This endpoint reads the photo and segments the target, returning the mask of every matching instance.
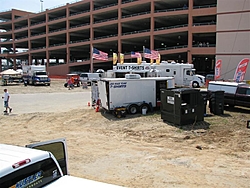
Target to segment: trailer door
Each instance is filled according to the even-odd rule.
[[[98,81],[99,98],[101,100],[101,104],[102,108],[107,109],[105,110],[110,110],[109,107],[109,83],[108,81],[100,80],[102,81]]]

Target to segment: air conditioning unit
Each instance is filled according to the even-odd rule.
[[[139,79],[142,77],[138,74],[125,74],[125,78],[128,79]]]

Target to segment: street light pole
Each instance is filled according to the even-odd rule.
[[[41,4],[41,13],[43,10],[43,0],[40,0]]]

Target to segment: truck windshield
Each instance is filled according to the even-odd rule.
[[[30,187],[35,188],[39,188],[44,186],[61,177],[60,172],[55,162],[50,158],[43,160],[31,165],[16,171],[1,178],[0,177],[0,182],[1,188],[7,188],[11,187],[20,188]]]
[[[239,89],[238,93],[241,94],[246,95],[250,95],[250,88],[239,88]]]
[[[186,75],[191,76],[193,76],[193,70],[187,70],[186,73]]]
[[[195,75],[196,73],[196,69],[192,69],[192,75]]]
[[[47,73],[45,72],[36,72],[36,75],[47,75]]]

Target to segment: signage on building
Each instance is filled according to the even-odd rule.
[[[150,65],[145,65],[141,64],[139,65],[135,63],[126,63],[122,64],[119,65],[118,63],[116,66],[113,66],[113,71],[116,72],[136,72],[138,73],[149,72],[151,68],[150,69]]]

